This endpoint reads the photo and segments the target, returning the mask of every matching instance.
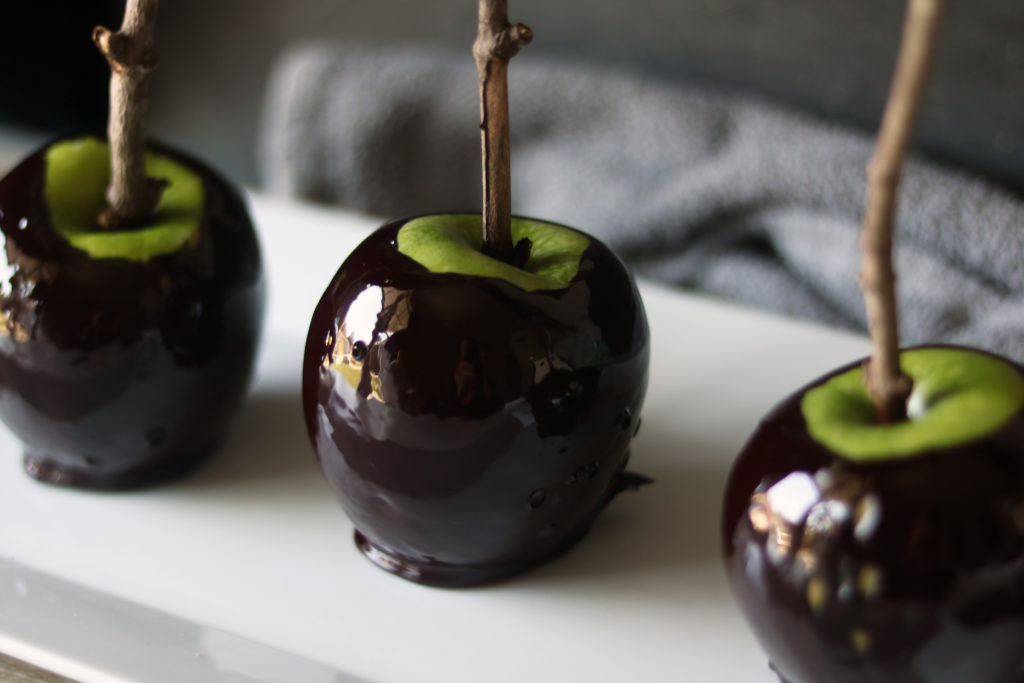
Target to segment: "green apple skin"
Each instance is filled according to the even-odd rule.
[[[486,583],[533,568],[565,551],[583,536],[601,509],[619,492],[643,481],[626,470],[630,441],[637,428],[648,376],[649,333],[642,303],[629,271],[607,247],[573,229],[526,219],[513,220],[513,236],[532,235],[533,249],[516,283],[496,274],[450,272],[485,259],[478,251],[479,216],[446,214],[396,221],[377,230],[346,259],[319,302],[310,324],[303,366],[303,401],[308,432],[326,478],[355,526],[357,546],[379,567],[417,583],[451,587]],[[445,251],[440,268],[431,258]],[[507,266],[495,262],[494,273],[504,272]]]
[[[198,242],[205,204],[203,177],[173,157],[150,150],[146,152],[145,164],[147,177],[162,179],[166,182],[152,215],[144,225],[118,230],[97,229],[96,218],[107,208],[106,192],[111,174],[110,148],[106,141],[92,136],[58,140],[46,147],[44,158],[43,194],[51,227],[77,249],[85,252],[94,259],[115,258],[144,262],[161,255],[170,254]]]
[[[1024,666],[1024,419],[1019,388],[1024,370],[1018,364],[975,349],[930,345],[902,352],[917,359],[902,366],[931,396],[912,410],[916,424],[874,426],[895,435],[888,456],[879,450],[877,433],[844,442],[851,430],[866,429],[862,397],[836,400],[851,421],[845,428],[823,417],[814,392],[851,392],[850,373],[859,373],[860,361],[825,376],[781,402],[762,421],[735,461],[726,487],[722,520],[725,564],[734,595],[782,682],[1016,683]],[[960,404],[950,415],[970,413],[980,394],[999,397],[988,409],[1001,412],[980,434],[972,421],[959,423],[959,430],[929,421],[929,412]],[[902,430],[922,427],[940,436],[906,434]],[[822,443],[837,436],[844,452]],[[949,369],[950,364],[969,368],[966,374]]]
[[[512,243],[516,244],[525,239],[531,244],[531,256],[522,268],[493,258],[484,253],[480,216],[473,214],[436,214],[416,217],[405,222],[396,234],[396,245],[399,251],[435,274],[446,273],[500,279],[527,291],[565,289],[579,273],[580,262],[592,239],[579,231],[553,223],[517,217],[512,218],[510,228]]]
[[[48,483],[94,489],[131,488],[161,482],[184,474],[208,456],[224,436],[247,391],[262,325],[265,291],[259,245],[242,196],[226,180],[199,161],[163,146],[149,145],[149,152],[201,182],[201,206],[182,205],[179,188],[170,187],[171,210],[158,212],[157,225],[142,230],[137,245],[128,234],[110,236],[79,229],[75,234],[93,245],[76,246],[72,235],[54,225],[55,215],[75,211],[74,201],[57,211],[47,197],[48,155],[53,148],[70,144],[90,149],[81,168],[84,201],[102,207],[105,178],[94,178],[96,139],[79,137],[54,140],[24,160],[0,182],[0,223],[4,238],[4,276],[0,288],[0,417],[24,444],[26,473]],[[178,247],[169,248],[160,228],[193,215],[199,222]],[[64,168],[64,183],[74,182],[74,168]]]

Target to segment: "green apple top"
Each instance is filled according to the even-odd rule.
[[[577,274],[583,253],[589,244],[589,240],[585,235],[567,227],[540,221],[512,218],[511,233],[514,245],[526,237],[532,244],[529,258],[521,269],[482,253],[482,219],[480,215],[464,214],[437,214],[414,218],[401,227],[397,235],[397,244],[399,252],[413,259],[434,273],[450,273],[502,279],[526,291],[562,289],[568,285]]]
[[[97,225],[97,218],[106,206],[105,194],[110,178],[110,152],[108,143],[92,136],[57,142],[47,150],[44,195],[53,227],[75,247],[84,251],[92,258],[119,258],[143,262],[160,255],[171,253],[197,240],[204,206],[204,192],[201,178],[178,162],[162,155],[146,153],[147,176],[167,180],[151,222],[141,228],[119,231],[102,230]]]
[[[863,385],[861,368],[857,367],[837,375],[806,392],[802,400],[801,409],[811,437],[841,456],[853,461],[863,462],[912,457],[985,437],[1001,427],[1024,407],[1024,377],[1015,365],[980,351],[951,347],[927,347],[900,352],[902,370],[915,382],[909,401],[907,420],[886,424],[877,422],[873,404]]]

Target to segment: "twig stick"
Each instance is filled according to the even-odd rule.
[[[511,190],[507,72],[509,60],[526,44],[532,40],[532,31],[523,24],[509,25],[506,0],[479,0],[479,16],[478,33],[473,49],[480,82],[482,160],[483,172],[483,203],[484,251],[509,263],[514,259],[510,228],[511,220]]]
[[[92,38],[111,67],[108,137],[111,149],[111,181],[107,192],[108,208],[100,218],[101,225],[112,228],[130,227],[143,222],[150,216],[159,199],[164,184],[145,176],[145,140],[144,119],[148,101],[148,75],[157,62],[154,46],[155,22],[158,0],[128,0],[122,25],[119,31],[113,32],[103,27],[95,27]]]
[[[899,340],[893,257],[893,233],[898,184],[903,160],[921,104],[928,74],[934,53],[944,0],[909,0],[898,60],[875,151],[868,166],[868,197],[861,238],[862,266],[861,279],[873,352],[865,367],[865,385],[874,403],[879,420],[884,423],[906,419],[906,402],[912,388],[912,381],[902,372],[899,361]]]

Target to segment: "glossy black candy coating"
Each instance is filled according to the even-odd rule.
[[[726,491],[723,524],[726,565],[735,596],[781,679],[790,683],[861,683],[1019,683],[1024,668],[1024,410],[986,439],[904,461],[858,464],[844,461],[809,437],[800,409],[802,390],[777,406],[762,422],[735,462]],[[793,495],[769,498],[768,489],[787,478]],[[801,512],[795,520],[787,505]],[[819,384],[849,366],[813,383]]]
[[[183,474],[215,448],[246,393],[262,323],[264,290],[259,246],[242,197],[223,178],[196,160],[163,147],[150,146],[154,151],[177,160],[202,178],[206,198],[198,244],[140,263],[118,258],[94,259],[74,248],[53,229],[43,196],[46,146],[23,161],[0,184],[0,224],[5,239],[4,274],[0,292],[0,417],[25,445],[25,470],[32,476],[55,484],[91,488],[128,488],[159,482]]]
[[[616,256],[594,239],[585,251],[578,276],[564,290],[527,292],[498,279],[431,273],[395,249],[399,220],[377,230],[350,255],[324,293],[311,321],[303,369],[303,397],[307,426],[323,470],[357,530],[357,545],[380,567],[416,582],[447,586],[478,584],[528,569],[564,551],[584,534],[599,509],[623,488],[640,481],[624,469],[647,382],[649,343],[645,314],[633,280]]]

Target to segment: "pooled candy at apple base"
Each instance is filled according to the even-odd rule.
[[[179,476],[207,457],[221,441],[248,388],[263,318],[265,289],[258,242],[242,196],[217,173],[194,158],[162,146],[149,145],[146,157],[147,175],[168,181],[151,220],[133,229],[105,231],[96,227],[110,175],[109,147],[103,139],[87,136],[54,140],[25,159],[0,182],[0,225],[3,231],[5,276],[0,294],[0,417],[24,444],[27,473],[50,483],[97,488],[134,487]]]
[[[597,240],[568,227],[515,217],[511,225],[514,244],[527,237],[533,247],[521,268],[482,254],[481,219],[477,215],[439,214],[392,222],[377,230],[348,257],[324,293],[310,324],[303,368],[303,399],[308,430],[326,477],[355,526],[357,544],[368,557],[384,569],[417,582],[447,586],[484,583],[529,569],[560,554],[583,536],[599,510],[621,491],[647,480],[625,470],[648,378],[649,336],[644,309],[632,277],[618,258]]]
[[[1024,373],[1017,363],[972,348],[928,346],[901,351],[901,366],[914,382],[906,420],[880,425],[863,384],[860,363],[833,372],[784,400],[763,419],[733,466],[725,494],[723,529],[726,567],[735,596],[779,677],[789,683],[816,683],[822,681],[872,681],[924,683],[1011,683],[1017,681],[1024,666]]]

